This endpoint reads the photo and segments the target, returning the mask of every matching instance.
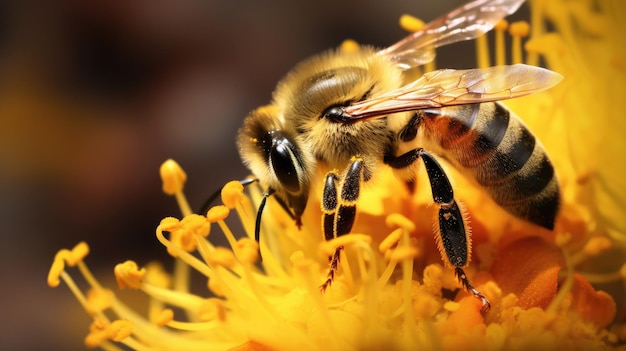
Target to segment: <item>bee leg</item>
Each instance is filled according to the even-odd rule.
[[[322,200],[322,223],[325,239],[326,240],[330,240],[336,237],[335,226],[337,203],[337,190],[338,176],[333,172],[329,172],[326,176]],[[329,285],[330,286],[333,280],[338,267],[341,248],[337,248],[332,256],[329,257],[329,272],[325,281],[319,288],[323,293]]]
[[[457,278],[466,290],[472,294],[481,301],[482,305],[481,311],[486,312],[490,309],[490,304],[487,298],[472,286],[462,267],[466,266],[469,261],[469,256],[471,249],[471,238],[467,233],[463,221],[463,217],[458,205],[454,199],[453,189],[447,176],[442,168],[439,164],[430,154],[423,150],[420,150],[419,155],[423,161],[430,181],[432,192],[434,202],[440,206],[438,218],[439,220],[439,246],[442,254],[453,267]]]
[[[453,189],[447,176],[442,168],[435,158],[423,149],[418,148],[399,156],[385,155],[384,162],[394,168],[399,169],[411,166],[421,156],[429,178],[433,197],[433,201],[439,206],[438,223],[438,244],[442,257],[450,266],[454,267],[455,275],[466,290],[481,301],[482,305],[481,311],[487,312],[490,308],[489,300],[473,286],[467,277],[462,267],[468,265],[471,248],[471,240],[465,228],[462,214],[454,198]]]
[[[339,178],[335,173],[331,172],[327,174],[323,193],[322,204],[322,209],[323,215],[322,224],[326,241],[350,233],[356,217],[356,201],[360,194],[360,186],[363,176],[363,161],[359,158],[354,158],[342,182],[340,197],[337,192]],[[340,252],[343,247],[338,247],[329,259],[329,272],[325,281],[319,288],[323,292],[332,284],[337,270],[340,257]]]

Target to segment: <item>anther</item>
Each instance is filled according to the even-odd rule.
[[[133,261],[129,260],[127,261],[116,265],[114,269],[114,274],[119,288],[122,289],[127,288],[132,289],[136,289],[140,288],[143,279],[146,273],[145,268],[139,269],[137,263]]]
[[[416,231],[415,225],[413,222],[404,216],[398,213],[392,213],[386,217],[386,223],[388,227],[405,229],[409,233]]]
[[[228,216],[230,211],[228,207],[219,205],[211,208],[209,210],[206,215],[209,223],[215,223],[222,220],[226,219]]]
[[[217,265],[222,266],[227,268],[231,268],[235,266],[236,262],[235,256],[232,251],[223,247],[216,247],[210,254],[207,258],[207,262],[211,265]]]
[[[88,291],[86,298],[87,298],[86,309],[87,313],[93,316],[104,311],[113,305],[114,295],[112,291],[108,289],[92,289]]]
[[[356,52],[360,49],[360,45],[354,40],[350,39],[346,39],[342,43],[341,42],[340,49],[342,53],[352,53]]]
[[[157,314],[152,318],[152,322],[156,325],[160,327],[162,327],[166,325],[173,320],[174,316],[174,313],[172,309],[166,308],[168,309],[164,309]]]
[[[525,37],[529,35],[530,31],[530,26],[528,22],[524,21],[518,21],[510,24],[509,31],[510,35],[514,37]]]
[[[391,249],[392,248],[397,245],[397,244],[400,240],[403,234],[403,230],[402,228],[398,228],[393,231],[381,241],[378,248],[380,253],[384,253]]]
[[[64,270],[66,264],[71,267],[75,266],[87,256],[89,252],[89,246],[84,242],[80,242],[71,250],[63,249],[58,251],[54,259],[48,274],[47,282],[49,286],[53,288],[58,286],[60,283],[60,275]]]
[[[425,23],[420,19],[410,15],[406,14],[405,14],[400,17],[399,22],[400,27],[406,31],[413,33],[419,31],[424,27]]]
[[[187,179],[187,175],[183,170],[178,163],[171,159],[168,159],[161,165],[160,170],[160,174],[162,181],[162,188],[164,193],[171,196],[175,195],[177,193],[182,191],[185,183]]]
[[[237,204],[245,197],[244,192],[243,194],[244,186],[238,181],[229,181],[222,189],[221,194],[221,198],[224,205],[231,209],[235,208]]]

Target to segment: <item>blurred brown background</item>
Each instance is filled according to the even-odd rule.
[[[235,132],[248,111],[267,102],[276,83],[296,62],[350,38],[380,47],[392,44],[406,34],[396,25],[399,14],[410,13],[429,20],[465,2],[461,0],[431,1],[420,0],[362,1],[299,1],[283,0],[261,1],[151,1],[7,0],[0,2],[0,212],[2,243],[0,247],[0,273],[2,277],[0,344],[2,350],[81,350],[90,321],[64,285],[52,290],[45,285],[48,268],[56,251],[86,240],[93,250],[87,261],[100,279],[111,281],[113,264],[134,258],[140,265],[151,259],[167,259],[153,231],[163,216],[179,215],[174,200],[161,194],[158,167],[163,160],[174,157],[187,171],[189,178],[186,194],[196,209],[210,193],[226,181],[247,175],[235,149]],[[464,43],[439,52],[438,66],[467,67],[474,64],[473,43]],[[446,54],[456,49],[461,54]]]

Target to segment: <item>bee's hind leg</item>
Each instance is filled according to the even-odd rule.
[[[323,216],[322,223],[325,239],[330,240],[346,234],[350,233],[356,217],[356,202],[360,194],[360,185],[363,179],[363,173],[364,167],[362,158],[354,157],[341,183],[341,190],[338,195],[338,186],[339,178],[335,172],[329,172],[326,176],[322,200],[322,208]],[[340,252],[343,247],[338,247],[335,251],[333,255],[329,257],[329,272],[325,281],[319,288],[323,293],[332,283],[336,274],[340,257]]]
[[[432,191],[433,201],[439,206],[438,223],[438,244],[442,257],[454,270],[456,276],[465,289],[482,302],[481,310],[485,312],[490,309],[490,304],[487,298],[474,287],[467,277],[463,269],[469,262],[471,250],[471,239],[465,228],[463,216],[454,198],[453,190],[449,180],[443,169],[433,156],[421,148],[417,148],[399,156],[385,155],[384,162],[394,168],[400,169],[411,166],[417,159],[421,157],[428,175]]]

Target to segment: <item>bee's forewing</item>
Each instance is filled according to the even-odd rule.
[[[521,64],[500,66],[476,69],[462,70],[443,69],[427,73],[415,81],[378,97],[362,101],[345,107],[344,111],[349,118],[355,120],[368,117],[384,116],[391,113],[423,109],[433,107],[438,107],[503,100],[522,96],[548,89],[558,83],[563,78],[560,74],[543,68]]]
[[[449,13],[430,22],[421,30],[410,35],[393,45],[377,53],[395,62],[402,68],[411,68],[431,61],[435,58],[434,48],[456,42],[472,39],[492,29],[498,21],[517,10],[525,0],[476,0],[454,10]]]

